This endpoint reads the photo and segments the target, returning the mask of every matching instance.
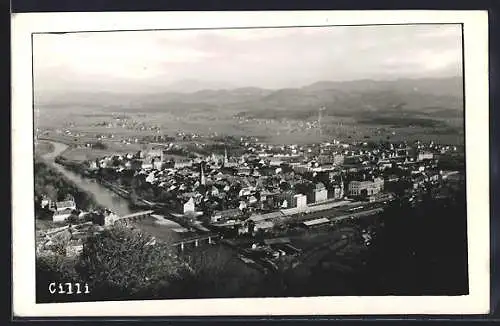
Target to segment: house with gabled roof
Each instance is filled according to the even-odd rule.
[[[69,209],[72,210],[76,209],[76,204],[74,200],[68,200],[64,201],[56,202],[56,211],[61,211]]]

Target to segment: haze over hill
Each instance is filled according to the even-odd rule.
[[[324,116],[346,116],[361,119],[374,114],[392,116],[396,115],[441,117],[462,115],[463,105],[463,82],[461,77],[450,77],[448,78],[423,79],[373,80],[362,80],[343,82],[321,81],[299,88],[289,88],[273,90],[253,87],[226,89],[207,89],[184,93],[168,91],[143,94],[108,92],[68,92],[50,99],[38,98],[36,102],[37,106],[71,110],[73,108],[91,107],[112,110],[146,112],[164,112],[184,114],[192,112],[203,112],[222,117],[227,116],[236,116],[250,118],[270,118],[305,119],[317,116],[319,107],[325,107]],[[202,81],[189,84],[204,85]]]

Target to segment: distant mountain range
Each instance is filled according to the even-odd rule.
[[[189,80],[165,86],[169,91],[146,94],[99,92],[65,93],[50,99],[38,97],[36,105],[57,108],[86,107],[146,112],[170,112],[174,113],[201,112],[221,116],[227,115],[254,118],[273,118],[304,119],[317,116],[319,107],[324,107],[324,116],[351,116],[358,119],[375,115],[411,115],[438,117],[457,116],[463,108],[463,82],[461,77],[452,77],[448,78],[424,79],[401,79],[389,81],[361,80],[343,82],[321,81],[299,88],[290,88],[274,90],[253,87],[218,89],[219,85],[213,84],[211,89],[199,89],[208,84]],[[197,89],[191,92],[171,91],[173,89]]]

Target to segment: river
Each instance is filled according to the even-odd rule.
[[[44,155],[43,158],[67,178],[73,182],[83,190],[93,194],[97,203],[102,206],[107,208],[119,215],[125,215],[133,213],[129,206],[128,200],[126,200],[97,182],[93,179],[86,178],[76,173],[65,168],[61,165],[55,162],[55,158],[68,148],[68,146],[62,143],[50,142],[54,147],[53,151]]]
[[[93,194],[95,199],[98,204],[109,209],[117,214],[121,216],[130,214],[135,212],[129,206],[128,200],[116,194],[93,179],[86,178],[74,172],[67,169],[61,165],[55,162],[55,158],[69,147],[65,144],[54,142],[49,142],[55,147],[52,152],[43,155],[44,160],[83,190]],[[142,220],[135,224],[144,231],[164,241],[175,241],[180,237],[171,229],[180,227],[180,225],[172,221],[165,225],[158,225],[152,218]]]

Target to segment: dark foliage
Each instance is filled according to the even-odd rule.
[[[384,214],[382,218],[384,225],[375,243],[369,262],[369,271],[367,275],[372,292],[383,294],[412,295],[455,295],[468,293],[467,268],[467,238],[465,194],[463,188],[453,192],[450,198],[441,199],[433,198],[429,192],[424,196],[423,201],[414,207],[404,200],[396,201]]]
[[[61,201],[69,194],[74,197],[77,207],[84,210],[90,210],[98,207],[92,194],[83,191],[76,185],[72,182],[68,180],[60,173],[42,161],[35,160],[34,175],[35,196],[38,202],[42,195],[46,195],[53,200]],[[38,205],[37,207],[36,215],[42,218],[46,218],[50,214],[46,211],[42,210]]]

